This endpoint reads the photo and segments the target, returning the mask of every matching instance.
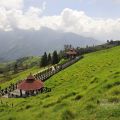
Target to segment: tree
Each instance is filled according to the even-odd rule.
[[[47,58],[47,53],[45,52],[41,59],[41,61],[40,66],[43,67],[47,66],[48,63]]]
[[[4,70],[3,68],[3,73],[2,73],[4,77],[3,79],[6,81],[11,79],[10,72],[7,66],[5,66]]]
[[[52,63],[52,58],[50,52],[48,55],[47,63],[50,64]]]
[[[52,64],[57,64],[59,61],[59,57],[56,50],[55,52],[54,50],[52,57]]]
[[[17,63],[16,62],[14,66],[13,70],[14,68],[14,73],[17,73],[18,71],[18,67]]]
[[[70,44],[66,44],[65,46],[64,44],[64,50],[67,51],[72,48],[74,47]]]
[[[114,41],[112,40],[111,39],[109,43],[111,44],[114,44]]]
[[[108,45],[110,41],[108,39],[107,41]]]

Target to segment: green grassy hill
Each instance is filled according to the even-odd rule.
[[[0,87],[3,87],[1,88],[8,86],[12,81],[12,83],[17,81],[18,80],[24,79],[26,76],[26,75],[30,73],[30,72],[33,73],[40,71],[40,69],[44,69],[39,67],[40,61],[40,57],[36,56],[33,57],[33,56],[30,57],[26,57],[18,59],[18,60],[5,63],[0,63],[0,81]],[[14,70],[14,66],[17,62],[18,68],[18,72],[16,73],[14,73],[13,68]],[[5,71],[3,72],[1,72],[1,71]]]
[[[62,71],[55,75],[45,82],[45,86],[52,88],[52,92],[48,93],[41,94],[37,96],[24,99],[5,99],[1,98],[2,102],[2,105],[0,102],[0,120],[120,120],[120,47],[116,47],[114,48],[97,52],[85,55],[85,57],[81,60],[68,68]],[[12,104],[13,102],[13,106],[12,108]]]

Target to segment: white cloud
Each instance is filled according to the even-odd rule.
[[[0,0],[0,7],[3,7],[9,9],[21,9],[23,6],[23,0]]]
[[[54,16],[44,17],[40,18],[40,25],[45,26],[56,30],[62,30],[68,32],[73,32],[83,36],[96,38],[97,39],[105,39],[103,40],[110,39],[120,39],[120,33],[119,35],[120,29],[120,19],[115,19],[117,20],[112,19],[108,19],[94,18],[90,17],[83,12],[84,11],[79,11],[66,8],[62,12],[59,16]]]
[[[29,7],[30,8],[26,11],[23,11],[22,8],[23,1],[22,0],[18,0],[19,1],[17,4],[17,2],[15,3],[17,0],[7,0],[5,1],[13,1],[14,5],[9,5],[9,7],[0,1],[0,29],[5,31],[12,30],[15,28],[24,29],[31,29],[38,30],[42,27],[47,27],[56,30],[61,30],[67,32],[71,32],[76,33],[83,36],[92,37],[98,39],[120,39],[120,19],[110,19],[94,18],[87,15],[82,11],[73,10],[68,8],[64,9],[61,13],[60,15],[52,16],[45,16],[44,17],[43,12],[46,8],[46,2],[43,3],[42,8],[37,8],[33,6]],[[15,4],[18,6],[16,8]],[[7,8],[11,8],[12,9],[7,9]]]
[[[26,16],[37,17],[41,15],[42,14],[42,10],[38,8],[34,7],[30,7],[26,13],[25,14]]]

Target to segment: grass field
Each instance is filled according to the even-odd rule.
[[[120,120],[120,47],[116,47],[114,48],[97,52],[85,55],[85,57],[81,60],[68,68],[62,71],[55,75],[45,82],[45,86],[52,88],[52,92],[48,93],[41,94],[37,96],[24,99],[9,99],[1,98],[0,109],[0,120]]]
[[[44,68],[37,67],[33,67],[31,68],[19,73],[11,75],[10,78],[10,80],[5,82],[6,83],[2,82],[4,83],[0,83],[1,88],[4,88],[8,86],[12,83],[16,83],[16,81],[19,81],[25,79],[31,72],[33,74],[38,72],[42,70]]]
[[[39,66],[40,62],[40,57],[36,57],[38,56],[34,57],[30,57],[22,58],[19,60],[22,66],[28,66],[28,68],[24,70],[18,71],[19,72],[15,74],[13,71],[6,72],[5,74],[5,71],[3,75],[1,72],[0,77],[0,86],[3,88],[9,85],[11,84],[9,83],[13,83],[22,79],[26,78],[27,77],[25,76],[30,74],[31,71],[31,73],[35,73],[44,68],[40,68]],[[0,69],[3,68],[4,68],[9,65],[14,66],[15,62],[16,61],[12,61],[12,62],[5,63],[1,63],[0,65]]]

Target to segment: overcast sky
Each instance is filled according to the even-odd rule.
[[[42,26],[43,27],[47,27],[56,30],[61,30],[67,32],[72,32],[83,36],[92,37],[100,40],[113,39],[120,39],[120,18],[119,14],[120,8],[120,0],[0,0],[0,30],[7,31],[14,30],[15,28],[28,30],[31,29],[36,30],[40,30]]]

